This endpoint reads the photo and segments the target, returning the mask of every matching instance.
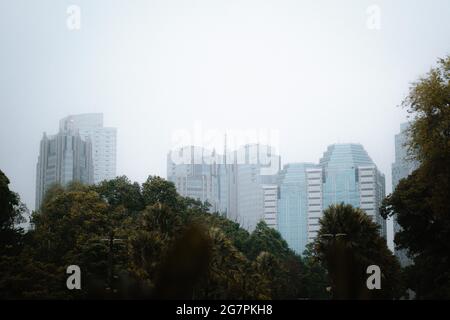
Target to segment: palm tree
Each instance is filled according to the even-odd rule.
[[[392,298],[400,296],[400,265],[388,248],[385,239],[380,236],[379,227],[364,211],[347,204],[342,203],[337,205],[332,205],[325,210],[320,222],[321,227],[315,242],[315,249],[319,257],[327,268],[332,286],[332,294],[335,299],[359,299],[382,298]],[[382,272],[382,290],[369,290],[366,285],[367,275],[366,270],[369,265],[376,265],[380,267]]]

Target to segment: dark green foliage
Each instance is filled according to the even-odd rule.
[[[295,299],[308,297],[306,293],[320,291],[314,288],[315,283],[310,282],[311,289],[305,286],[307,269],[300,258],[291,251],[278,232],[270,228],[262,221],[251,234],[218,213],[209,213],[209,204],[178,196],[173,184],[158,177],[150,177],[141,187],[131,183],[125,176],[93,186],[89,186],[73,183],[65,187],[55,185],[47,193],[40,209],[33,214],[34,229],[19,238],[17,254],[0,261],[0,297],[10,299],[204,299]],[[69,290],[65,287],[67,276],[66,267],[73,264],[79,265],[82,271],[82,290]]]
[[[18,195],[9,189],[9,180],[0,169],[0,256],[4,254],[12,254],[17,253],[18,243],[20,242],[23,231],[15,227],[15,225],[24,221],[23,214],[27,211],[25,206],[21,203]]]
[[[128,210],[132,213],[141,211],[144,207],[144,200],[141,191],[141,187],[137,182],[131,183],[129,179],[125,176],[121,176],[114,179],[102,181],[101,183],[97,185],[92,188],[103,197],[110,206],[115,207],[122,206]]]
[[[27,250],[16,256],[4,256],[0,257],[0,299],[56,299],[67,298],[67,289],[65,285],[66,278],[65,269],[61,268],[54,264],[42,262],[40,260],[34,259],[32,254]]]
[[[145,205],[153,205],[159,203],[164,204],[174,209],[178,209],[180,205],[179,196],[173,183],[166,180],[160,177],[156,176],[149,176],[146,182],[143,183],[142,188],[142,194]]]
[[[278,257],[282,258],[287,256],[292,253],[287,244],[285,240],[282,238],[280,233],[276,230],[267,226],[267,225],[264,221],[260,221],[257,225],[255,229],[252,233],[248,241],[248,258],[254,259],[263,251],[270,253]]]
[[[342,203],[338,205],[333,205],[326,209],[323,216],[320,220],[320,229],[315,244],[315,249],[319,258],[325,265],[330,277],[333,297],[337,299],[371,299],[378,298],[385,299],[400,298],[403,294],[400,269],[400,264],[387,246],[385,239],[379,235],[379,225],[372,221],[370,217],[362,210]],[[369,265],[378,265],[381,270],[381,290],[368,290],[366,283],[368,277],[366,270]]]
[[[304,272],[302,274],[300,281],[303,285],[304,291],[302,296],[303,298],[318,299],[328,299],[331,297],[330,293],[327,289],[330,285],[326,270],[322,263],[319,259],[316,252],[314,250],[314,243],[309,243],[306,247],[305,251],[303,255]]]
[[[158,271],[156,278],[154,297],[160,299],[192,299],[194,296],[194,288],[201,278],[207,276],[208,274],[212,251],[212,245],[211,240],[203,229],[195,225],[192,225],[183,230],[181,234],[174,242],[167,253]]]
[[[395,242],[398,249],[407,249],[415,264],[405,269],[409,288],[415,291],[417,299],[450,299],[450,147],[450,55],[444,59],[439,60],[438,66],[430,71],[426,77],[413,84],[409,94],[403,104],[414,117],[408,132],[408,139],[409,157],[419,164],[418,168],[405,179],[401,180],[393,193],[385,199],[382,209],[384,216],[396,214],[398,223],[404,229],[395,235]]]
[[[304,286],[301,282],[301,277],[305,269],[300,257],[295,254],[288,246],[286,241],[282,238],[279,232],[272,228],[268,227],[264,221],[260,221],[248,239],[245,247],[245,251],[248,258],[255,261],[256,269],[266,278],[272,299],[296,299],[305,295]]]

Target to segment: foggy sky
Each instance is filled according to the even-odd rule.
[[[407,93],[410,83],[429,70],[438,58],[450,53],[450,0],[418,1],[288,1],[284,0],[196,1],[139,1],[85,0],[58,1],[0,0],[0,167],[11,180],[11,188],[18,193],[30,209],[34,208],[36,168],[40,140],[44,131],[50,134],[57,133],[59,120],[69,114],[103,112],[105,125],[118,127],[117,175],[125,174],[133,181],[143,182],[150,173],[166,177],[166,154],[172,146],[172,133],[181,130],[193,132],[197,123],[207,130],[225,131],[234,129],[275,130],[279,132],[279,149],[283,162],[317,162],[328,145],[337,142],[360,142],[386,177],[387,192],[391,192],[391,164],[394,160],[394,137],[407,114],[399,105]],[[81,30],[68,30],[66,8],[73,3],[81,8]],[[374,4],[380,7],[381,29],[367,29],[367,8]]]

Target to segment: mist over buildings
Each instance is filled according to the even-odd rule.
[[[398,106],[408,92],[409,84],[429,70],[433,61],[449,52],[450,22],[447,18],[450,2],[444,0],[428,1],[376,1],[380,14],[380,27],[375,29],[367,27],[369,1],[348,1],[348,5],[331,1],[192,1],[38,1],[15,0],[0,2],[0,151],[0,167],[11,180],[11,189],[18,193],[29,208],[34,210],[37,162],[43,133],[57,134],[61,119],[70,115],[88,113],[103,113],[105,126],[117,128],[117,152],[116,175],[126,175],[133,181],[143,182],[150,174],[166,177],[166,154],[177,145],[177,133],[184,132],[186,137],[196,138],[221,152],[224,148],[222,137],[229,131],[278,132],[277,149],[283,162],[318,162],[328,145],[335,143],[361,143],[386,178],[386,192],[391,192],[391,165],[395,158],[395,135],[407,118],[406,112]],[[81,29],[71,31],[67,26],[67,7],[73,3],[80,7]],[[210,139],[213,130],[220,139]]]

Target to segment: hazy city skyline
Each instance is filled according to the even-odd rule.
[[[42,132],[56,133],[60,118],[73,114],[102,112],[108,126],[117,127],[117,175],[126,175],[133,181],[143,182],[150,174],[165,177],[167,152],[173,147],[173,133],[179,130],[194,131],[197,122],[206,130],[276,130],[279,134],[279,151],[283,164],[295,162],[317,162],[328,145],[339,142],[355,142],[363,145],[386,178],[386,193],[391,192],[391,165],[394,160],[395,135],[406,118],[406,111],[397,107],[406,95],[410,84],[430,70],[438,58],[449,53],[450,23],[446,16],[450,10],[449,1],[348,1],[348,5],[327,1],[302,2],[290,1],[192,1],[136,1],[128,3],[121,1],[46,1],[34,2],[20,0],[0,2],[0,37],[4,50],[0,50],[0,101],[1,115],[0,138],[0,167],[11,180],[11,189],[18,193],[30,209],[34,208],[36,164]],[[67,7],[73,4],[80,6],[81,30],[67,29]],[[377,5],[380,12],[380,29],[367,28],[367,7]]]

